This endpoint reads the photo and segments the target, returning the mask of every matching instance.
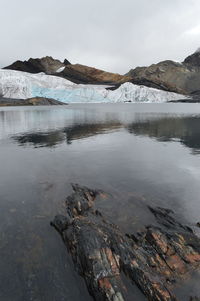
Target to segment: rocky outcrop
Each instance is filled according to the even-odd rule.
[[[67,79],[79,84],[81,83],[86,84],[103,84],[114,85],[121,84],[130,80],[129,76],[124,76],[119,74],[113,73],[108,72],[94,68],[79,64],[77,64],[71,65],[73,64],[66,66],[65,68],[59,75]]]
[[[200,67],[200,50],[199,48],[196,52],[189,56],[184,60],[184,64],[189,66]]]
[[[16,99],[4,98],[0,98],[0,106],[33,106],[50,105],[66,105],[66,103],[63,103],[54,99],[49,98],[37,97],[33,97],[35,98],[23,99]]]
[[[184,94],[189,94],[200,91],[200,52],[196,52],[185,59],[183,63],[179,63],[172,61],[168,60],[152,65],[148,67],[138,67],[129,71],[126,75],[132,78],[132,82],[136,84],[143,85],[173,92]]]
[[[125,234],[115,225],[111,223],[97,210],[95,210],[95,197],[107,197],[102,191],[93,190],[74,184],[72,185],[74,192],[66,199],[66,206],[67,212],[65,216],[60,215],[56,216],[52,224],[61,234],[72,256],[75,265],[79,272],[84,278],[89,291],[95,300],[99,301],[120,301],[133,300],[135,296],[130,296],[129,291],[131,283],[136,285],[149,301],[174,301],[178,299],[173,290],[178,280],[189,277],[194,270],[199,270],[200,266],[200,240],[189,227],[182,225],[173,215],[171,210],[160,208],[153,208],[149,207],[150,212],[154,215],[158,226],[150,225],[140,232],[131,234]]]
[[[10,65],[4,68],[5,69],[7,69],[21,71],[32,73],[38,73],[43,72],[47,74],[54,74],[61,68],[63,68],[69,64],[71,63],[66,60],[63,62],[65,63],[63,63],[58,60],[54,59],[50,56],[45,56],[47,57],[32,59],[34,58],[31,58],[27,61],[17,61]]]
[[[43,72],[49,75],[55,75],[69,80],[75,83],[82,84],[111,84],[115,85],[123,83],[129,80],[129,77],[113,73],[108,72],[79,64],[71,64],[66,58],[63,63],[49,56],[46,57],[33,59],[32,57],[27,61],[17,61],[3,69],[7,69],[21,71],[32,73],[36,73]]]

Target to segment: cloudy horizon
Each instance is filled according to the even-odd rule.
[[[58,1],[52,0],[34,1],[34,2],[22,0],[0,0],[1,7],[0,16],[1,50],[0,67],[6,66],[17,60],[26,60],[31,57],[35,58],[49,55],[60,60],[68,59],[71,63],[80,63],[113,72],[124,73],[137,66],[147,65],[168,59],[180,61],[200,47],[200,23],[199,19],[200,7],[200,0],[170,0],[166,2],[159,0],[142,0],[138,1],[130,0],[120,0],[116,2],[111,0],[72,0],[62,0]]]

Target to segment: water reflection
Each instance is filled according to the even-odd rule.
[[[181,117],[165,118],[160,119],[156,120],[148,120],[144,122],[138,122],[130,124],[127,128],[129,132],[135,134],[135,135],[148,136],[152,138],[156,138],[159,141],[164,142],[174,141],[178,141],[190,148],[192,148],[194,154],[200,154],[200,117],[185,117],[179,118]]]
[[[32,145],[37,148],[38,147],[53,147],[63,142],[66,138],[64,132],[60,131],[51,131],[47,132],[33,133],[23,134],[18,136],[14,136],[13,139],[19,143],[19,145],[28,145],[32,146]]]
[[[34,133],[26,133],[14,136],[12,138],[21,145],[29,146],[40,147],[53,147],[64,142],[71,144],[73,140],[84,139],[93,136],[118,130],[121,126],[121,124],[116,122],[115,123],[111,123],[107,122],[109,123],[93,124],[94,123],[82,125],[83,124],[77,124],[73,126],[63,128],[59,130],[53,131]]]
[[[156,115],[157,119],[144,120],[144,118],[128,124],[125,122],[117,120],[111,121],[106,121],[99,123],[88,122],[84,124],[80,124],[76,123],[72,125],[55,130],[44,131],[23,133],[12,137],[19,145],[24,146],[44,147],[54,147],[65,142],[70,145],[75,140],[91,137],[96,135],[114,132],[123,128],[132,134],[142,136],[147,136],[151,138],[155,138],[161,142],[167,142],[174,141],[182,143],[183,145],[192,149],[194,154],[200,154],[200,117],[182,117],[176,116],[159,118]]]

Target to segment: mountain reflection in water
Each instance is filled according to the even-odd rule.
[[[69,127],[68,128],[66,127],[56,131],[42,132],[38,133],[34,133],[22,134],[18,136],[14,136],[13,139],[17,141],[20,145],[22,145],[27,144],[25,145],[31,144],[35,146],[36,147],[52,147],[57,145],[66,141],[67,144],[71,144],[73,140],[82,139],[101,134],[108,132],[114,131],[120,128],[122,126],[118,123],[105,123],[107,124],[101,123],[103,124],[88,124],[82,125],[80,124]]]
[[[167,142],[176,140],[180,142],[194,151],[194,154],[200,152],[200,117],[183,117],[181,118],[176,116],[172,118],[171,117],[167,118],[165,117],[161,119],[155,120],[148,120],[144,122],[133,123],[128,126],[128,131],[136,135],[147,136],[152,138],[156,138],[157,140],[162,142],[166,141]]]
[[[66,141],[67,144],[71,144],[73,140],[82,139],[101,134],[113,132],[123,128],[127,130],[131,134],[143,136],[148,136],[151,138],[155,138],[159,141],[163,142],[178,141],[192,149],[194,154],[198,154],[200,151],[200,117],[182,117],[184,118],[173,116],[175,117],[165,117],[154,120],[149,120],[138,122],[134,122],[129,124],[125,124],[117,120],[113,122],[83,124],[76,124],[69,127],[65,127],[55,131],[51,130],[47,132],[30,133],[26,133],[15,136],[12,138],[21,145],[26,145],[30,144],[36,147],[53,147]]]

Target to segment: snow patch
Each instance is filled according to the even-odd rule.
[[[55,73],[59,73],[62,72],[65,68],[65,66],[61,67],[55,71],[57,72]]]

